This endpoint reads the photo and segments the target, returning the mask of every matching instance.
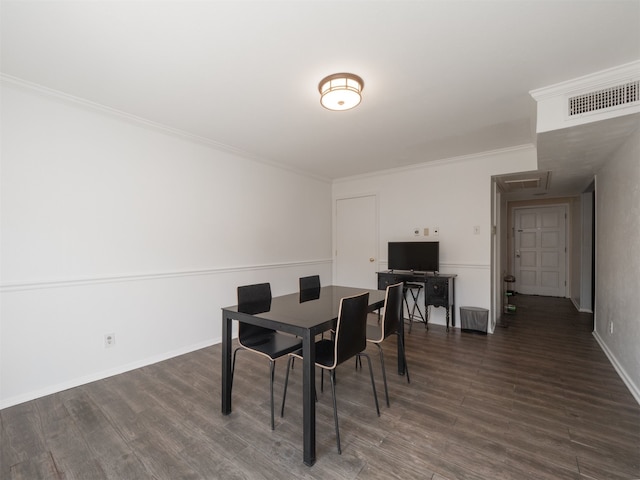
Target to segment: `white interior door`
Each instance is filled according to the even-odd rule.
[[[364,196],[336,200],[336,284],[339,285],[373,289],[377,287],[377,246],[378,242],[377,227],[377,214],[376,199],[374,195]]]
[[[566,292],[566,206],[555,206],[553,207],[543,207],[515,209],[515,257],[514,261],[516,282],[516,289],[519,293],[549,296],[564,297]]]

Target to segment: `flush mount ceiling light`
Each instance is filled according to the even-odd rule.
[[[361,100],[361,95],[364,85],[363,79],[356,75],[348,73],[340,73],[330,75],[321,80],[318,86],[321,97],[320,101],[322,106],[330,110],[341,111],[348,110],[357,106]]]

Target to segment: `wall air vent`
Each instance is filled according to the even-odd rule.
[[[640,80],[636,80],[631,82],[572,97],[569,98],[569,117],[573,116],[605,109],[622,105],[631,104],[640,100]]]
[[[538,194],[546,191],[550,188],[551,172],[547,171],[535,171],[533,172],[527,172],[498,176],[496,178],[497,183],[503,193],[513,193]]]

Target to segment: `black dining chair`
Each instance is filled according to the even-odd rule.
[[[233,385],[236,357],[237,352],[242,349],[254,352],[267,358],[270,363],[270,395],[271,417],[271,429],[274,430],[274,397],[273,388],[275,373],[275,360],[301,348],[303,344],[299,338],[270,329],[239,321],[238,338],[239,346],[234,350],[231,374],[231,385]],[[270,283],[253,284],[237,287],[238,310],[244,313],[255,314],[269,311],[272,298]]]
[[[370,357],[364,351],[367,345],[366,338],[366,328],[369,293],[367,292],[356,296],[341,298],[335,334],[333,339],[320,339],[315,344],[315,366],[328,371],[331,383],[335,428],[338,453],[341,453],[334,374],[337,366],[354,357],[358,359],[364,356],[368,359],[372,387],[378,417],[380,413]],[[285,400],[291,363],[293,358],[302,358],[302,351],[298,350],[290,355],[287,367],[281,412],[282,417],[284,414]]]
[[[392,335],[397,335],[403,362],[404,362],[404,370],[407,378],[407,382],[410,383],[409,373],[407,363],[404,343],[399,331],[400,322],[403,322],[403,282],[388,286],[386,290],[384,311],[381,321],[379,325],[368,324],[366,334],[368,342],[377,346],[379,351],[387,406],[390,406],[386,376],[383,351],[380,344],[387,338]]]
[[[321,288],[320,279],[319,275],[312,275],[314,276],[299,277],[299,289],[301,292],[307,290],[318,290]]]
[[[300,277],[299,280],[299,292],[300,302],[302,303],[313,300],[317,300],[320,296],[320,292],[321,288],[319,275],[312,275],[314,276]]]

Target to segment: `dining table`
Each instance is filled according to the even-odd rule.
[[[315,336],[336,327],[341,298],[369,292],[368,311],[373,312],[384,307],[385,291],[345,286],[325,286],[318,289],[306,290],[290,294],[274,297],[263,305],[236,305],[222,308],[222,384],[221,399],[223,416],[232,413],[232,370],[231,359],[233,343],[232,336],[233,321],[239,321],[268,328],[300,337],[302,341],[303,371],[303,462],[310,467],[316,462],[316,421],[315,398]]]

